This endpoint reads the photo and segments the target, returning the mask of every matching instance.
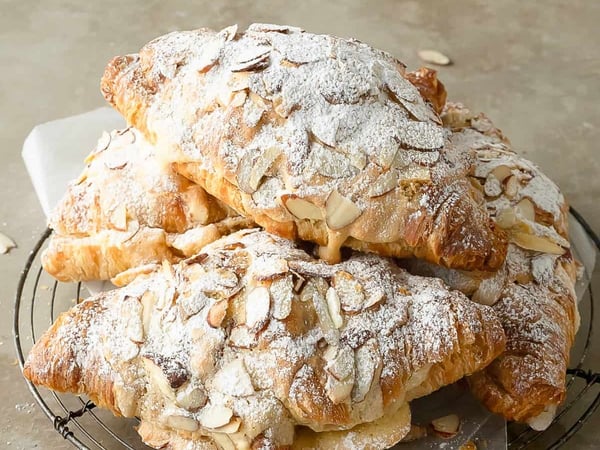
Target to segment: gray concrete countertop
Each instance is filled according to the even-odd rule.
[[[168,31],[206,26],[218,28],[237,22],[242,28],[252,22],[287,23],[312,31],[355,37],[394,54],[412,68],[420,66],[415,50],[429,48],[440,50],[450,56],[455,64],[438,70],[452,99],[463,101],[475,111],[485,111],[510,138],[516,149],[541,166],[561,187],[570,203],[582,212],[596,231],[600,231],[600,210],[595,204],[600,195],[600,40],[600,2],[588,0],[529,2],[506,0],[500,2],[413,0],[289,1],[118,1],[79,2],[74,0],[0,0],[0,163],[0,231],[12,237],[20,246],[8,255],[0,255],[0,421],[0,449],[50,449],[69,448],[34,404],[16,365],[11,335],[12,305],[18,279],[27,255],[46,225],[19,154],[26,134],[38,123],[83,112],[104,104],[98,86],[104,65],[114,55],[137,51],[145,42]],[[600,447],[600,421],[598,413],[566,447],[589,449]]]

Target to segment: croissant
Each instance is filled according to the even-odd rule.
[[[472,175],[473,184],[479,187],[482,200],[499,227],[506,230],[510,242],[505,264],[494,276],[452,270],[418,261],[410,262],[410,272],[442,278],[451,286],[462,291],[478,302],[491,305],[501,321],[507,337],[506,351],[484,370],[470,377],[469,381],[473,391],[489,409],[511,420],[526,422],[535,429],[545,429],[551,422],[557,407],[566,395],[565,380],[570,351],[579,323],[579,317],[575,292],[576,268],[568,240],[567,219],[568,207],[557,186],[542,173],[538,167],[514,153],[500,131],[483,115],[474,116],[461,104],[448,104],[442,118],[453,131],[452,140],[476,150],[477,162]]]
[[[150,140],[179,173],[200,184],[212,195],[271,232],[289,239],[311,240],[321,245],[320,256],[329,262],[339,262],[341,245],[394,257],[416,256],[451,267],[474,270],[496,270],[504,260],[507,245],[504,233],[497,228],[477,202],[467,175],[474,161],[472,154],[451,144],[438,116],[406,77],[404,65],[390,55],[357,41],[307,33],[297,28],[254,23],[242,34],[233,26],[216,33],[208,29],[172,33],[156,39],[143,47],[139,54],[118,57],[109,62],[101,82],[105,98]],[[440,84],[436,93],[445,92]]]
[[[94,296],[62,314],[30,351],[23,374],[34,383],[59,391],[87,394],[97,405],[110,409],[116,415],[141,418],[139,432],[146,443],[156,448],[189,449],[228,448],[344,448],[344,442],[357,442],[360,447],[384,449],[399,441],[410,429],[409,401],[482,369],[504,350],[505,338],[501,325],[491,309],[470,301],[458,291],[451,291],[439,280],[410,275],[390,260],[371,254],[355,254],[344,262],[332,266],[316,260],[290,242],[260,230],[242,230],[209,244],[198,254],[173,266],[166,261],[123,287]]]
[[[130,128],[104,134],[86,160],[87,166],[77,180],[72,182],[48,221],[54,232],[42,257],[42,263],[45,270],[61,281],[104,280],[114,277],[123,271],[149,263],[167,260],[173,262],[195,253],[204,245],[231,231],[252,225],[251,221],[235,215],[232,210],[205,192],[202,188],[174,172],[169,165],[159,160],[154,149],[136,129]]]

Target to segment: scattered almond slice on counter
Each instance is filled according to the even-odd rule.
[[[0,254],[7,254],[12,248],[16,248],[17,246],[15,242],[10,238],[4,234],[0,232]]]
[[[458,433],[460,426],[460,418],[455,414],[452,414],[445,416],[432,420],[431,423],[434,432],[440,437],[448,439],[454,437]]]
[[[427,49],[418,51],[418,55],[421,60],[428,63],[445,66],[451,64],[452,62],[449,57],[442,53],[436,50]]]

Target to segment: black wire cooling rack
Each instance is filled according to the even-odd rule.
[[[593,331],[599,325],[593,292],[600,288],[600,267],[599,263],[593,273],[585,274],[591,280],[579,305],[582,321],[571,356],[572,369],[568,369],[567,386],[567,399],[559,410],[551,426],[541,433],[519,424],[508,424],[508,449],[556,449],[563,446],[583,427],[600,405],[600,369],[597,357],[600,353],[600,341],[593,341]],[[149,449],[141,441],[134,428],[139,423],[134,419],[114,418],[111,413],[96,408],[94,404],[83,396],[60,394],[44,389],[39,389],[25,379],[31,393],[60,435],[80,449],[127,449],[136,450]],[[81,298],[82,283],[59,283],[44,272],[39,263],[39,257],[52,231],[46,230],[30,254],[20,278],[15,299],[13,333],[18,360],[22,369],[24,358],[39,336],[52,324],[59,313],[69,308]],[[571,210],[572,215],[595,245],[596,251],[600,251],[600,240],[577,211]],[[590,359],[597,367],[586,365]],[[597,358],[589,358],[590,354]]]

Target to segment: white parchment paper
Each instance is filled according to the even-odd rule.
[[[69,181],[77,177],[83,168],[83,160],[94,147],[102,132],[125,127],[125,123],[122,117],[110,108],[100,108],[90,112],[46,123],[35,127],[25,141],[22,155],[44,213],[48,216],[63,194]],[[457,449],[464,443],[470,439],[481,444],[485,442],[486,450],[506,450],[506,422],[500,417],[488,412],[472,396],[463,384],[458,383],[447,387],[427,397],[412,402],[411,406],[414,423],[427,424],[433,419],[452,413],[458,414],[461,419],[460,433],[452,440],[444,440],[433,436],[411,443],[398,444],[394,449],[409,450],[429,448]],[[586,287],[594,266],[596,253],[593,245],[579,224],[572,219],[571,228],[571,236],[576,248],[576,256],[585,264],[585,273],[583,279],[577,285],[578,294],[582,295]],[[88,290],[93,293],[109,287],[109,285],[100,283],[88,283]]]

